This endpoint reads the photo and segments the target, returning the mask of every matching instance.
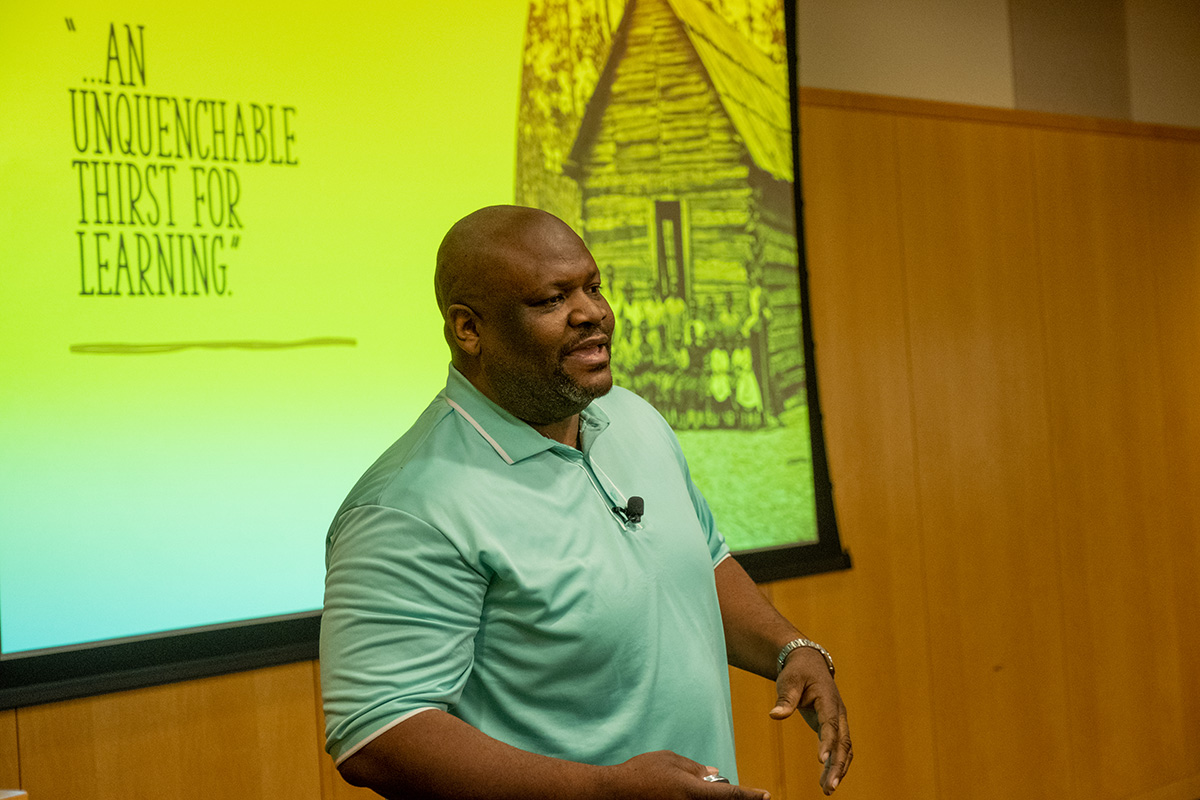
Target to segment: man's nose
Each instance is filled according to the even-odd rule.
[[[570,320],[571,324],[577,326],[589,324],[597,325],[605,319],[611,312],[609,305],[602,295],[598,294],[581,293],[579,301],[575,305]]]

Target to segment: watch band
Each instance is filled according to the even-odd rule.
[[[784,645],[777,657],[777,674],[781,672],[788,657],[793,651],[799,648],[804,647],[815,649],[821,654],[825,661],[829,670],[831,677],[835,676],[835,670],[832,658],[826,649],[817,643],[805,638],[797,638]]]

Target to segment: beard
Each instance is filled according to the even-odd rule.
[[[538,425],[556,423],[579,413],[595,399],[608,393],[613,385],[609,366],[588,372],[588,382],[582,382],[564,369],[563,360],[574,346],[563,349],[556,360],[537,368],[527,364],[515,364],[501,365],[489,379],[498,396],[498,405],[526,422]]]

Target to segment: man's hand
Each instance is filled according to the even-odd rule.
[[[734,558],[727,558],[716,567],[715,577],[723,620],[729,664],[776,681],[778,703],[769,713],[774,719],[784,719],[798,710],[808,723],[819,735],[819,758],[824,766],[819,783],[826,795],[831,794],[843,779],[853,757],[846,710],[827,664],[821,654],[809,647],[799,647],[788,655],[782,671],[776,676],[777,656],[781,646],[803,635],[774,609]]]
[[[700,764],[670,751],[658,751],[640,755],[618,765],[606,768],[605,789],[601,796],[616,798],[648,798],[657,800],[770,800],[769,792],[729,784],[704,781],[704,776],[716,774],[717,770]]]
[[[819,734],[819,760],[824,766],[819,780],[825,795],[831,794],[837,787],[850,765],[853,755],[846,708],[824,658],[812,648],[802,647],[793,651],[788,657],[776,681],[777,703],[769,713],[772,718],[783,719],[798,710],[807,723]]]

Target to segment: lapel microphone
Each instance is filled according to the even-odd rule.
[[[644,513],[644,499],[639,496],[632,496],[628,498],[627,504],[624,508],[617,506],[612,507],[612,511],[625,522],[638,525]]]

